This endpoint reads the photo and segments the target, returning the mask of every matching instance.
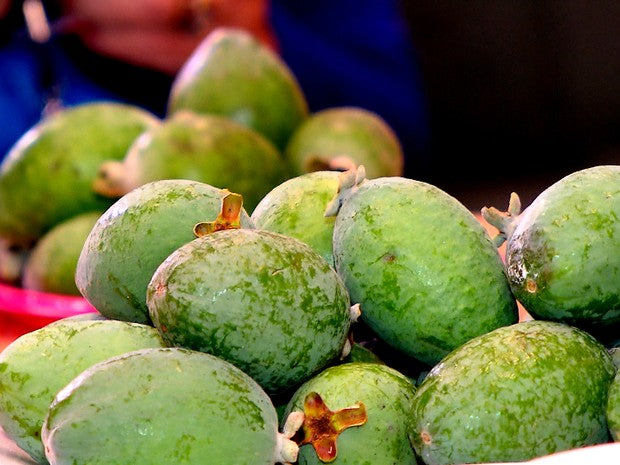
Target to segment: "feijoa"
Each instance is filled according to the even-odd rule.
[[[326,260],[305,243],[285,235],[257,229],[229,229],[215,232],[196,239],[178,248],[157,268],[147,288],[147,303],[152,321],[168,344],[211,353],[237,365],[251,376],[269,393],[277,393],[297,385],[338,357],[343,350],[351,322],[349,296],[340,278]]]
[[[109,318],[146,323],[150,323],[146,301],[146,288],[154,272],[167,256],[183,244],[195,238],[193,227],[200,222],[214,220],[221,210],[223,199],[229,192],[198,181],[171,179],[150,182],[131,191],[119,199],[101,215],[86,239],[76,267],[76,284],[82,295],[101,313]],[[246,212],[241,210],[241,226],[248,227],[251,223]]]
[[[16,244],[27,244],[36,240],[45,232],[59,222],[84,212],[105,209],[111,205],[112,201],[95,193],[91,186],[101,163],[111,159],[122,159],[130,145],[144,130],[159,124],[159,120],[149,112],[131,105],[109,102],[93,102],[65,108],[43,119],[22,136],[10,150],[0,167],[0,236]]]
[[[608,391],[615,373],[613,362],[606,348],[585,331],[562,323],[543,321],[525,321],[511,326],[499,328],[469,341],[449,354],[430,371],[416,392],[412,414],[414,423],[413,446],[426,465],[469,463],[523,461],[565,450],[609,441],[605,411]]]
[[[406,354],[431,365],[471,338],[517,321],[517,304],[511,293],[500,256],[480,222],[456,199],[434,185],[402,177],[388,177],[365,179],[358,175],[349,190],[341,190],[340,198],[334,199],[334,205],[338,206],[333,239],[335,267],[344,280],[353,303],[361,304],[362,320],[388,344]]]
[[[107,358],[142,348],[164,347],[158,332],[153,327],[140,324],[94,318],[90,319],[69,319],[57,321],[44,327],[20,336],[0,353],[0,425],[7,435],[39,463],[46,463],[41,438],[41,428],[49,406],[56,393],[83,370]]]
[[[522,212],[514,206],[509,213],[502,213],[492,208],[483,210],[483,215],[501,230],[501,237],[507,238],[506,251],[507,274],[513,293],[534,318],[564,322],[587,329],[620,323],[620,165],[600,165],[573,172],[548,187]],[[519,199],[513,197],[513,204]]]
[[[269,465],[296,461],[298,446],[278,432],[276,411],[266,393],[247,375],[231,364],[209,354],[177,348],[139,350],[103,361],[84,371],[59,392],[52,403],[42,429],[42,435],[47,458],[51,465],[89,464],[94,465],[140,464],[144,465],[201,464]]]
[[[385,465],[400,464],[416,464],[416,457],[409,440],[411,428],[411,412],[416,388],[406,377],[396,370],[383,364],[359,362],[351,362],[327,368],[303,384],[293,395],[285,411],[284,418],[288,418],[292,412],[304,412],[307,416],[302,427],[308,436],[313,435],[324,440],[329,439],[330,447],[331,463],[357,465],[362,464]],[[330,421],[338,420],[338,411],[342,409],[350,409],[341,420],[345,425],[357,416],[354,409],[361,404],[364,406],[366,419],[363,424],[346,428],[337,434],[320,421],[312,423],[313,417],[324,418]],[[314,445],[309,443],[301,446],[299,450],[299,464],[319,464],[326,462],[317,453],[326,452],[325,447],[319,443],[318,452]],[[328,408],[322,412],[307,412],[306,401],[308,394],[317,393]]]

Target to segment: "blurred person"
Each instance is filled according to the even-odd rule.
[[[0,127],[5,128],[0,135],[0,158],[16,139],[45,113],[61,104],[67,106],[88,101],[108,99],[135,104],[164,117],[169,90],[176,73],[201,41],[217,26],[242,27],[280,54],[299,81],[312,111],[335,106],[359,106],[378,113],[396,130],[406,152],[424,153],[426,126],[422,87],[415,64],[413,44],[398,0],[354,0],[300,2],[289,0],[112,0],[104,2],[94,0],[18,1],[0,0],[0,70]],[[48,37],[33,37],[33,26],[24,19],[25,6],[41,7],[49,24]]]

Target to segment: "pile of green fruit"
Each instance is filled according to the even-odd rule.
[[[0,428],[38,463],[55,465],[170,464],[451,464],[525,461],[557,452],[620,440],[620,377],[617,373],[620,319],[620,166],[596,166],[573,173],[549,186],[523,211],[515,194],[506,212],[486,207],[481,215],[500,232],[493,240],[476,217],[456,199],[435,186],[378,168],[399,169],[397,143],[388,150],[394,157],[350,155],[338,132],[356,126],[353,139],[375,141],[384,137],[358,126],[338,111],[308,116],[297,91],[283,108],[238,107],[217,98],[230,92],[243,101],[257,93],[244,88],[242,76],[224,78],[207,63],[222,56],[226,67],[236,67],[231,55],[264,57],[251,71],[270,82],[295,83],[289,73],[273,76],[273,56],[242,34],[225,29],[208,38],[181,73],[171,95],[171,117],[142,131],[125,156],[99,164],[87,180],[116,194],[87,227],[75,261],[74,286],[99,312],[60,320],[20,337],[0,354]],[[219,124],[234,125],[223,112],[241,121],[229,159],[227,185],[182,174],[204,170],[195,159],[207,143],[229,134],[219,125],[211,137],[197,137],[193,131]],[[253,147],[265,148],[260,162],[248,163],[248,169],[287,166],[287,174],[263,182],[263,192],[233,188],[245,168],[231,155]],[[27,214],[2,221],[5,204],[0,199],[0,225],[7,242],[31,231],[30,241],[47,229],[52,214],[42,208],[31,216],[40,226],[27,226]],[[517,301],[532,317],[519,320]],[[212,93],[198,91],[195,86],[220,86]],[[284,113],[288,126],[268,120]],[[269,153],[283,158],[271,165]],[[182,155],[172,153],[173,146],[182,147]],[[497,250],[506,241],[505,258]],[[375,146],[367,141],[350,147]],[[257,134],[269,134],[265,145]],[[60,194],[48,192],[50,202]]]
[[[344,170],[362,163],[366,165],[370,176],[397,175],[402,173],[404,156],[397,137],[380,116],[360,108],[336,108],[310,113],[303,91],[287,66],[273,51],[244,31],[223,28],[212,32],[195,51],[178,75],[170,91],[168,111],[163,119],[132,105],[103,101],[63,108],[45,117],[20,138],[10,150],[0,167],[0,281],[38,291],[79,295],[73,281],[77,259],[87,234],[97,217],[123,195],[148,182],[164,179],[190,179],[243,194],[245,207],[250,211],[273,188],[288,178],[319,169]]]

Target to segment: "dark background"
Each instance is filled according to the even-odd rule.
[[[429,181],[445,189],[475,210],[489,203],[505,209],[511,190],[518,192],[526,205],[545,187],[572,171],[597,164],[620,163],[620,2],[587,0],[547,1],[481,1],[416,0],[403,2],[416,47],[427,99],[431,135],[428,162],[416,163],[415,159],[408,165],[408,175]]]

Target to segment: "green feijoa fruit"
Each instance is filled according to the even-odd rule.
[[[111,357],[142,348],[163,347],[163,342],[154,327],[133,323],[108,320],[80,320],[64,319],[21,336],[0,352],[0,425],[7,435],[38,462],[46,464],[40,432],[48,408],[56,393],[82,371],[96,363]]]
[[[409,440],[411,428],[411,416],[415,387],[406,377],[396,370],[385,365],[375,363],[353,362],[328,368],[306,382],[294,393],[283,416],[287,419],[292,412],[306,412],[302,428],[307,444],[303,440],[299,452],[299,464],[322,464],[327,457],[320,459],[318,454],[326,452],[325,440],[329,438],[328,456],[333,464],[368,465],[416,464],[415,454]],[[338,424],[339,410],[345,409],[346,415],[345,423],[355,415],[355,406],[361,404],[365,409],[366,420],[362,425],[349,427],[338,433],[324,431],[325,424],[324,419]],[[317,392],[327,408],[308,408],[307,395]]]
[[[154,272],[167,256],[179,247],[195,238],[193,228],[198,223],[216,218],[221,209],[222,201],[229,192],[198,181],[171,179],[150,182],[131,191],[116,201],[98,220],[85,241],[76,268],[76,284],[80,292],[100,313],[109,318],[146,323],[150,323],[146,299],[146,288]],[[246,212],[242,211],[241,226],[249,227],[251,222]]]
[[[78,259],[86,239],[102,212],[86,212],[59,223],[42,236],[33,248],[24,266],[22,284],[23,288],[46,292],[71,295],[81,295],[75,283],[75,275]]]
[[[219,188],[225,188],[243,195],[246,208],[251,211],[267,192],[286,179],[288,174],[281,154],[271,142],[259,133],[231,119],[222,116],[199,114],[184,110],[175,113],[158,126],[144,132],[129,149],[123,161],[113,160],[101,165],[94,187],[101,195],[120,196],[145,183],[161,179],[188,179],[203,182]]]
[[[251,229],[233,229],[220,231],[200,237],[176,250],[158,268],[148,286],[147,301],[152,321],[168,344],[207,352],[221,357],[238,366],[250,375],[270,394],[283,391],[303,381],[340,355],[345,345],[351,320],[348,294],[340,278],[323,257],[306,244],[294,238],[263,230]]]
[[[620,442],[620,372],[617,372],[611,385],[609,390],[606,408],[606,414],[607,424],[613,441]]]
[[[433,185],[401,177],[387,177],[365,180],[359,176],[346,199],[342,200],[335,220],[333,242],[335,266],[348,288],[352,303],[360,303],[363,321],[387,343],[405,354],[432,365],[452,350],[472,338],[499,327],[515,323],[518,317],[516,302],[510,291],[500,256],[480,222],[457,200]]]
[[[42,429],[42,435],[47,457],[51,465],[89,464],[94,465],[140,464],[144,465],[193,464],[217,464],[256,465],[295,462],[298,448],[295,443],[278,433],[276,411],[266,393],[248,376],[230,363],[209,354],[177,348],[139,350],[103,361],[84,371],[59,392],[52,403]]]
[[[336,107],[322,110],[312,114],[298,126],[292,135],[284,151],[285,156],[289,161],[295,173],[300,174],[320,170],[330,170],[345,171],[364,164],[368,178],[374,178],[384,176],[398,176],[403,174],[404,156],[400,142],[393,130],[378,114],[358,107]]]
[[[198,113],[215,114],[229,117],[261,133],[274,143],[279,149],[283,149],[293,131],[308,116],[308,106],[302,90],[292,72],[276,53],[246,31],[234,28],[220,27],[212,31],[196,49],[179,72],[171,88],[168,107],[169,115],[184,108]]]
[[[506,251],[507,274],[514,294],[534,318],[565,322],[588,330],[590,326],[604,326],[620,322],[620,165],[600,165],[577,171],[561,179],[546,189],[520,214],[517,207],[507,214],[500,213],[495,209],[482,210],[488,221],[500,228],[502,236],[507,238]]]
[[[108,102],[95,102],[66,108],[43,119],[22,136],[10,150],[0,167],[0,237],[4,237],[17,244],[23,244],[37,240],[42,234],[61,221],[87,211],[104,210],[113,202],[95,193],[91,186],[101,163],[111,159],[122,159],[131,144],[144,130],[159,124],[159,120],[149,112],[130,105]]]
[[[443,464],[522,461],[564,450],[606,442],[609,438],[605,413],[607,394],[615,372],[612,359],[605,347],[585,331],[562,323],[542,321],[527,321],[498,329],[469,341],[452,352],[431,370],[417,390],[413,407],[414,432],[412,442],[418,454],[427,465]]]
[[[326,259],[333,266],[333,252],[332,241],[334,222],[334,217],[326,217],[324,213],[328,204],[337,193],[340,173],[333,171],[316,171],[311,173],[304,174],[288,180],[275,187],[261,200],[252,213],[252,219],[256,227],[294,237],[311,246]]]

